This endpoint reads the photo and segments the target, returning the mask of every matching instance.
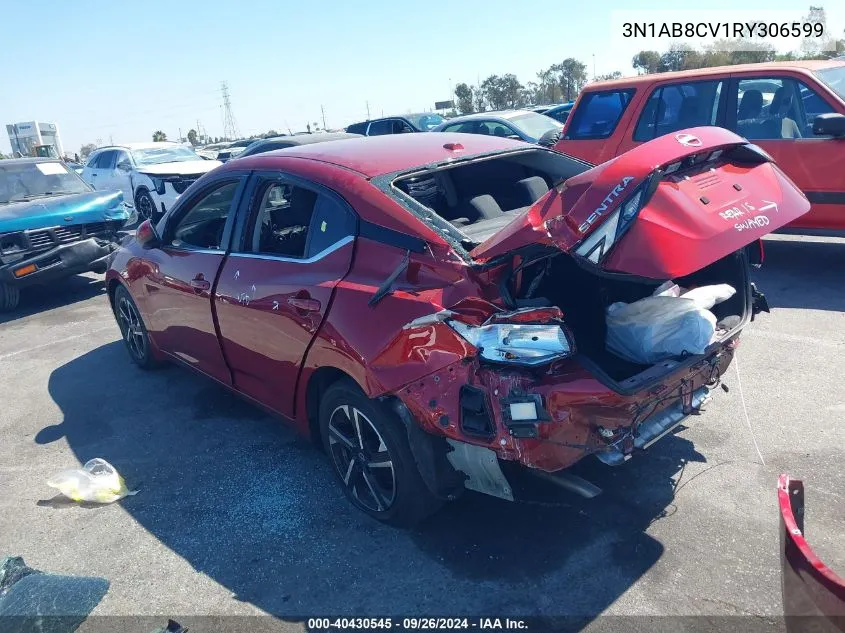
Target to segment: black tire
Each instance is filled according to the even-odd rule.
[[[148,333],[137,306],[126,288],[120,285],[115,292],[114,301],[114,314],[124,342],[131,358],[139,367],[145,370],[150,370],[160,367],[162,363],[156,360],[152,355]]]
[[[380,403],[370,399],[350,380],[342,380],[331,385],[321,397],[319,416],[322,441],[340,483],[350,501],[357,507],[375,519],[399,527],[411,527],[439,509],[442,503],[431,492],[421,477],[408,444],[407,433],[400,419]],[[356,433],[353,419],[357,419],[360,433]]]
[[[159,214],[156,208],[155,202],[148,190],[144,188],[140,188],[135,195],[135,203],[139,224],[149,219],[155,222]]]
[[[20,291],[19,287],[5,283],[0,282],[0,312],[6,312],[14,310],[18,306],[20,298]]]

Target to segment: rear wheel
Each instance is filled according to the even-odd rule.
[[[0,312],[5,312],[13,310],[18,306],[20,298],[20,291],[19,287],[5,283],[0,282]]]
[[[132,360],[141,368],[147,370],[157,368],[161,364],[152,357],[148,333],[135,303],[127,289],[121,285],[115,290],[114,305],[115,316],[125,344]]]
[[[337,476],[349,500],[360,509],[372,517],[392,525],[408,527],[417,523],[439,508],[440,502],[430,491],[419,474],[401,421],[384,406],[366,397],[354,383],[344,380],[331,386],[322,397],[320,407],[320,425],[323,442]]]

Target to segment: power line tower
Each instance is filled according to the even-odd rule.
[[[223,101],[223,132],[225,137],[234,140],[240,137],[235,118],[232,111],[230,98],[228,89],[228,85],[225,81],[221,83],[221,89]]]

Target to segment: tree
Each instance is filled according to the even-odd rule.
[[[485,97],[484,93],[480,86],[473,88],[472,92],[473,96],[473,105],[474,111],[478,112],[482,112],[486,110]]]
[[[605,81],[618,79],[622,78],[622,73],[619,71],[614,71],[614,72],[597,76],[595,81]]]
[[[649,50],[650,51],[641,51],[634,56],[632,60],[632,65],[634,69],[641,73],[647,74],[661,72],[661,57],[658,52]]]
[[[166,141],[167,139],[166,135],[163,131],[159,130],[158,130],[153,133],[152,138],[153,142],[159,142]]]
[[[586,65],[573,58],[567,58],[563,62],[552,67],[557,74],[558,82],[561,92],[561,97],[566,101],[570,101],[574,99],[587,80]]]
[[[198,145],[198,141],[197,134],[196,130],[192,129],[190,130],[189,130],[187,134],[187,138],[189,142],[192,146],[194,146]]]
[[[266,138],[269,138],[278,136],[279,134],[275,129],[271,129],[263,135],[265,139]]]
[[[455,86],[454,92],[457,99],[457,109],[462,114],[468,114],[474,112],[473,103],[473,90],[465,83],[460,83]]]
[[[698,52],[688,45],[682,44],[671,46],[667,52],[660,56],[660,72],[666,72],[677,71],[694,68],[701,67],[702,59],[702,55]]]
[[[84,144],[80,147],[79,154],[81,159],[86,160],[89,155],[95,150],[97,149],[97,145],[93,143]]]

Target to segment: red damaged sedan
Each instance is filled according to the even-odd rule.
[[[554,476],[589,454],[613,466],[659,439],[700,407],[731,361],[741,329],[766,302],[749,280],[749,245],[809,210],[809,202],[763,151],[726,130],[710,127],[658,138],[597,167],[548,149],[502,138],[455,134],[385,136],[315,144],[232,161],[196,181],[156,226],[146,223],[115,253],[106,279],[111,303],[131,358],[145,370],[167,360],[185,364],[291,422],[302,433],[321,441],[350,500],[369,515],[399,525],[411,525],[466,488],[510,500],[513,491],[499,464],[502,459]],[[632,361],[607,349],[607,306],[647,298],[668,279],[686,288],[728,283],[737,292],[712,308],[719,327],[703,353],[683,354],[653,363]]]

